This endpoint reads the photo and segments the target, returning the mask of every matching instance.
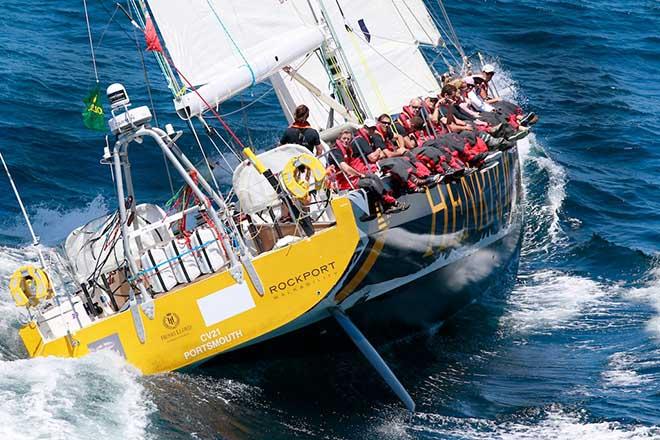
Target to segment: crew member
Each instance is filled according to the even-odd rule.
[[[304,104],[299,106],[295,109],[294,118],[294,123],[286,129],[280,141],[280,145],[289,144],[298,144],[304,146],[317,156],[321,156],[324,152],[320,139],[319,132],[310,126],[308,121],[309,113],[309,108]]]
[[[365,120],[362,128],[358,129],[357,133],[351,144],[355,156],[364,156],[369,163],[375,163],[379,160],[387,157],[382,148],[376,145],[375,141],[377,125],[376,121],[372,119]]]

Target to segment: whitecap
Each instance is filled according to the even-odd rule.
[[[592,323],[583,317],[590,313],[600,314],[605,312],[609,306],[605,299],[614,293],[612,288],[585,277],[571,275],[555,270],[544,270],[525,276],[521,276],[517,285],[514,290],[508,298],[507,312],[502,316],[501,321],[502,326],[517,333],[547,333],[558,329],[587,327]]]
[[[119,438],[124,439],[142,439],[146,437],[150,414],[154,411],[154,407],[138,380],[138,373],[113,353],[95,353],[82,359],[41,358],[28,360],[0,361],[0,438],[15,439],[34,439],[38,438],[61,439]]]
[[[624,391],[641,392],[639,386],[653,382],[653,378],[649,376],[638,373],[637,369],[641,363],[634,353],[628,352],[618,352],[610,356],[608,360],[608,369],[601,374],[605,386],[609,388],[616,388]]]
[[[94,219],[107,214],[108,208],[105,198],[101,195],[97,195],[93,200],[83,206],[70,209],[58,208],[54,208],[43,205],[37,205],[30,213],[30,217],[36,234],[41,238],[42,242],[50,245],[54,245],[63,241],[72,230]],[[23,238],[30,241],[27,228],[22,217],[17,217],[12,223],[4,229],[3,233],[9,236]]]
[[[656,438],[660,435],[660,427],[637,424],[626,424],[614,421],[592,421],[585,410],[567,411],[559,405],[552,405],[546,409],[531,408],[513,420],[494,420],[478,418],[463,418],[421,413],[417,413],[411,418],[395,417],[376,427],[377,438],[394,439],[439,438],[445,439],[504,440],[531,440],[544,439],[563,440],[586,439],[613,440],[630,440]]]

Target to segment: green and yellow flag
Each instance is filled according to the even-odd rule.
[[[100,88],[98,84],[96,86],[83,101],[85,103],[86,107],[82,114],[84,125],[89,129],[101,131],[107,131],[107,127],[105,123],[104,112],[101,101]]]

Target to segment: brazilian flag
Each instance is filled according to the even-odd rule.
[[[83,101],[85,103],[86,107],[82,114],[84,125],[90,129],[100,131],[106,131],[107,129],[105,122],[104,113],[101,100],[100,88],[98,84],[96,86]]]

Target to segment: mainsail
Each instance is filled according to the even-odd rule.
[[[294,108],[301,103],[310,107],[310,122],[319,129],[335,125],[357,116],[374,117],[382,113],[397,113],[410,97],[419,96],[437,89],[439,84],[420,50],[420,45],[436,46],[442,42],[441,36],[422,0],[252,0],[248,2],[237,0],[148,0],[149,6],[184,85],[196,89],[176,98],[175,103],[181,117],[197,115],[207,110],[207,104],[214,106],[258,82],[270,79],[286,116],[291,121]],[[331,110],[327,97],[331,97],[353,112],[350,116],[345,112]],[[281,70],[286,65],[291,65],[297,79]]]
[[[297,13],[291,2],[276,0],[252,0],[248,2],[237,0],[148,0],[149,5],[172,60],[185,85],[196,88],[198,92],[190,92],[178,99],[176,104],[181,116],[184,111],[189,115],[199,114],[206,110],[206,105],[198,94],[210,105],[216,105],[258,82],[265,80],[286,65],[317,48],[323,41],[323,36],[318,27],[307,25]]]

